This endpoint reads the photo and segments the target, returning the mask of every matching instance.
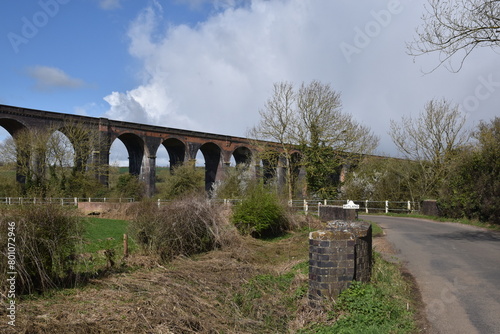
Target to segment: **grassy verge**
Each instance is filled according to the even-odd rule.
[[[411,284],[403,276],[398,265],[385,261],[378,253],[374,253],[374,264],[371,283],[364,283],[354,282],[349,289],[342,292],[333,308],[329,313],[329,324],[316,324],[298,332],[302,334],[353,333],[414,333],[418,331],[415,319],[416,312],[413,308]]]
[[[408,214],[402,213],[388,213],[374,214],[370,213],[370,215],[381,215],[397,217],[405,217],[425,219],[442,222],[448,222],[457,223],[474,226],[478,227],[485,228],[496,231],[500,231],[500,226],[495,224],[486,223],[475,220],[471,220],[466,218],[455,219],[451,218],[435,216],[430,216],[419,214],[412,213]]]
[[[384,233],[381,227],[375,223],[371,222],[372,230],[372,237],[379,237],[384,235]]]

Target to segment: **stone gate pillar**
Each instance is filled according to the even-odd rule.
[[[341,292],[349,287],[353,280],[364,282],[368,282],[371,276],[372,254],[372,233],[370,224],[361,222],[335,222],[329,224],[326,230],[311,232],[309,236],[309,250],[310,254],[309,267],[309,298],[311,307],[320,307],[324,300],[334,300]]]

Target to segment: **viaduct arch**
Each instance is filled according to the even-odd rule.
[[[232,157],[237,164],[245,164],[255,176],[269,177],[273,174],[282,180],[284,174],[280,162],[272,163],[256,159],[260,148],[256,146],[254,141],[246,138],[222,135],[114,120],[17,107],[0,104],[0,126],[6,129],[15,140],[25,130],[34,132],[44,129],[60,131],[67,136],[70,141],[84,141],[88,150],[75,150],[75,165],[79,168],[94,168],[96,176],[102,184],[108,184],[108,172],[101,166],[109,166],[109,154],[112,143],[116,140],[120,140],[126,147],[129,158],[129,173],[136,175],[146,185],[146,193],[149,197],[155,193],[156,167],[156,153],[163,146],[168,152],[170,163],[170,168],[180,164],[190,162],[194,164],[198,151],[202,152],[205,162],[205,190],[210,190],[215,182],[223,180]],[[65,130],[69,124],[77,124],[86,129],[86,133],[92,133],[96,134],[97,139],[81,134],[79,138]],[[277,151],[281,150],[276,144],[267,142],[265,146]],[[18,173],[16,177],[18,182],[25,183],[26,176]]]

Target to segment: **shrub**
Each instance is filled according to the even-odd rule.
[[[129,226],[130,232],[143,251],[155,254],[164,262],[169,261],[179,255],[187,256],[212,250],[221,246],[230,238],[231,232],[227,230],[227,223],[225,227],[221,212],[221,208],[210,203],[205,197],[197,197],[188,197],[176,200],[163,207],[156,206],[154,202],[148,201],[138,204],[137,213]]]
[[[280,235],[288,229],[288,220],[286,217],[286,213],[276,194],[271,192],[262,185],[256,185],[248,188],[246,195],[240,203],[234,207],[232,221],[241,233],[245,234],[249,234],[255,237],[271,237]]]
[[[120,197],[129,197],[134,198],[140,200],[144,196],[145,190],[145,185],[140,181],[138,176],[127,173],[119,176],[118,181],[116,187],[117,192]]]
[[[438,203],[442,213],[447,217],[477,219],[484,222],[500,224],[500,118],[498,117],[488,123],[481,123],[475,135],[477,142],[474,148],[457,150],[456,155],[448,167],[448,176],[443,180]]]
[[[172,199],[187,196],[190,194],[197,193],[204,191],[204,172],[201,168],[196,168],[189,164],[177,166],[173,169],[172,174],[167,176],[164,183],[158,185],[158,195],[163,198]]]
[[[231,167],[226,170],[226,175],[225,179],[221,182],[217,182],[212,192],[212,196],[216,198],[225,199],[234,199],[241,198],[244,194],[247,188],[252,182],[252,174],[247,165],[242,165],[240,164],[235,167]]]
[[[81,243],[83,231],[80,219],[68,210],[58,206],[27,206],[18,208],[14,211],[4,212],[0,217],[0,229],[5,236],[4,231],[11,231],[15,236],[15,240],[4,237],[0,239],[0,247],[3,259],[8,258],[8,242],[15,243],[16,270],[17,274],[16,287],[18,293],[44,292],[52,288],[61,286],[72,271],[76,249]],[[14,270],[9,270],[7,261],[0,261],[0,268],[1,290],[4,291],[6,281],[5,274]],[[15,223],[15,229],[8,230],[10,221]]]

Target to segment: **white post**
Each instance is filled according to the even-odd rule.
[[[387,199],[385,202],[385,213],[388,213],[389,211],[389,202]]]
[[[308,205],[306,200],[304,198],[304,209],[306,216],[308,213]]]
[[[410,214],[411,212],[411,202],[410,201],[406,202],[408,203],[408,210]]]
[[[319,218],[320,215],[320,208],[322,204],[321,202],[318,202],[318,214],[317,212]]]
[[[160,207],[161,206],[161,202],[159,197],[157,201],[157,206]]]
[[[76,197],[74,197],[74,205],[77,206],[78,206],[78,198]]]
[[[11,205],[11,199],[9,196],[8,200],[8,204]]]
[[[368,206],[368,200],[365,200],[365,213],[369,214],[367,213],[369,213]]]
[[[324,199],[324,204],[326,207],[327,203],[327,199]]]

